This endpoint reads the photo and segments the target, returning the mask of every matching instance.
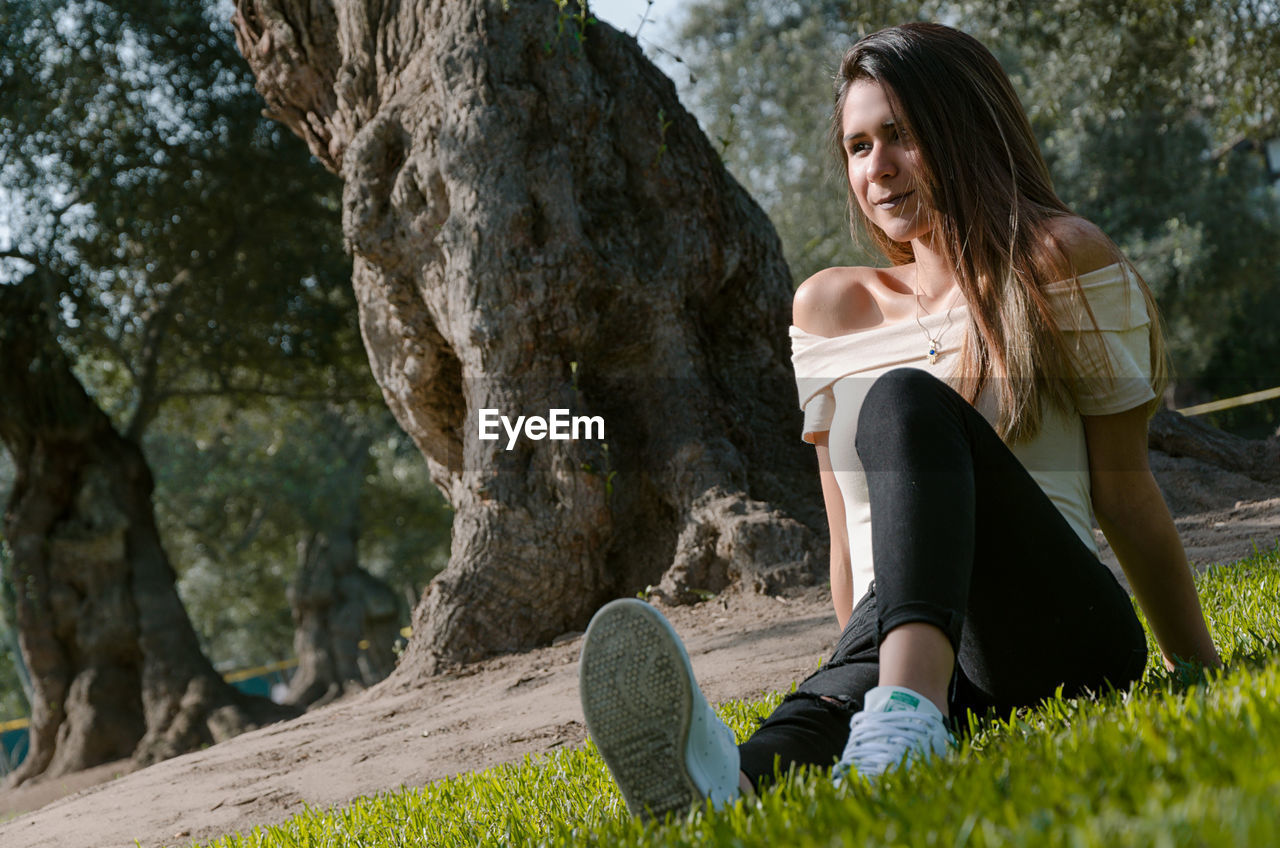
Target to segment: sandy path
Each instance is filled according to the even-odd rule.
[[[33,809],[0,825],[0,844],[6,848],[114,848],[182,845],[285,820],[305,804],[321,807],[344,804],[358,796],[429,781],[582,742],[585,734],[577,696],[576,659],[581,639],[574,637],[548,648],[494,659],[410,689],[389,682],[363,695],[201,751],[118,777],[123,763],[0,794],[0,816]],[[732,593],[698,605],[668,611],[676,628],[686,638],[697,677],[712,702],[784,689],[816,667],[838,636],[826,591],[814,589],[787,600]],[[1280,536],[1280,497],[1268,487],[1188,461],[1157,457],[1153,463],[1193,562],[1201,566],[1245,557],[1257,546],[1269,550]]]
[[[358,796],[469,771],[582,742],[586,734],[577,697],[576,661],[581,638],[573,638],[556,646],[488,661],[464,672],[435,679],[412,691],[396,691],[385,686],[286,723],[249,733],[203,751],[172,759],[55,801],[0,826],[0,843],[4,848],[98,846],[186,844],[281,821],[307,804],[322,807],[346,803]],[[687,639],[696,674],[711,701],[754,696],[785,686],[815,668],[838,634],[826,594],[813,590],[787,601],[752,595],[734,595],[671,611],[672,622]],[[38,793],[40,786],[1,794]]]

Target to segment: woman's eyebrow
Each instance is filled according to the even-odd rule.
[[[852,133],[846,134],[843,139],[845,142],[864,137],[868,135],[864,130]],[[885,120],[881,125],[881,129],[892,129],[896,127],[896,123],[893,118]]]

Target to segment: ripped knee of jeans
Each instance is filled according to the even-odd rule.
[[[786,695],[779,706],[779,710],[791,703],[796,702],[815,703],[832,713],[847,719],[860,710],[862,705],[851,697],[840,695],[833,695],[804,691],[795,691]]]

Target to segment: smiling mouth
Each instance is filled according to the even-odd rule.
[[[896,207],[906,198],[915,193],[913,190],[896,195],[874,204],[877,208],[886,209],[891,209]]]

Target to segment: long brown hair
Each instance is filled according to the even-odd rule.
[[[838,71],[831,141],[841,164],[846,160],[841,138],[845,96],[853,82],[870,80],[882,85],[898,124],[908,131],[921,156],[916,188],[925,209],[934,210],[934,238],[953,269],[970,312],[969,328],[951,381],[972,404],[990,386],[998,406],[996,429],[1009,442],[1029,439],[1039,431],[1043,403],[1070,410],[1073,399],[1070,379],[1078,362],[1057,324],[1043,288],[1050,283],[1068,279],[1084,312],[1097,328],[1076,274],[1050,227],[1052,219],[1074,214],[1056,193],[1032,129],[1008,77],[993,55],[975,38],[949,27],[930,23],[911,23],[879,31],[860,40],[845,54]],[[850,186],[848,210],[856,239],[859,225],[894,266],[913,261],[911,243],[895,242],[864,216]],[[1167,366],[1156,308],[1148,287],[1129,265],[1138,280],[1150,318],[1152,383],[1158,399],[1167,381]],[[1113,243],[1115,260],[1128,264]]]

